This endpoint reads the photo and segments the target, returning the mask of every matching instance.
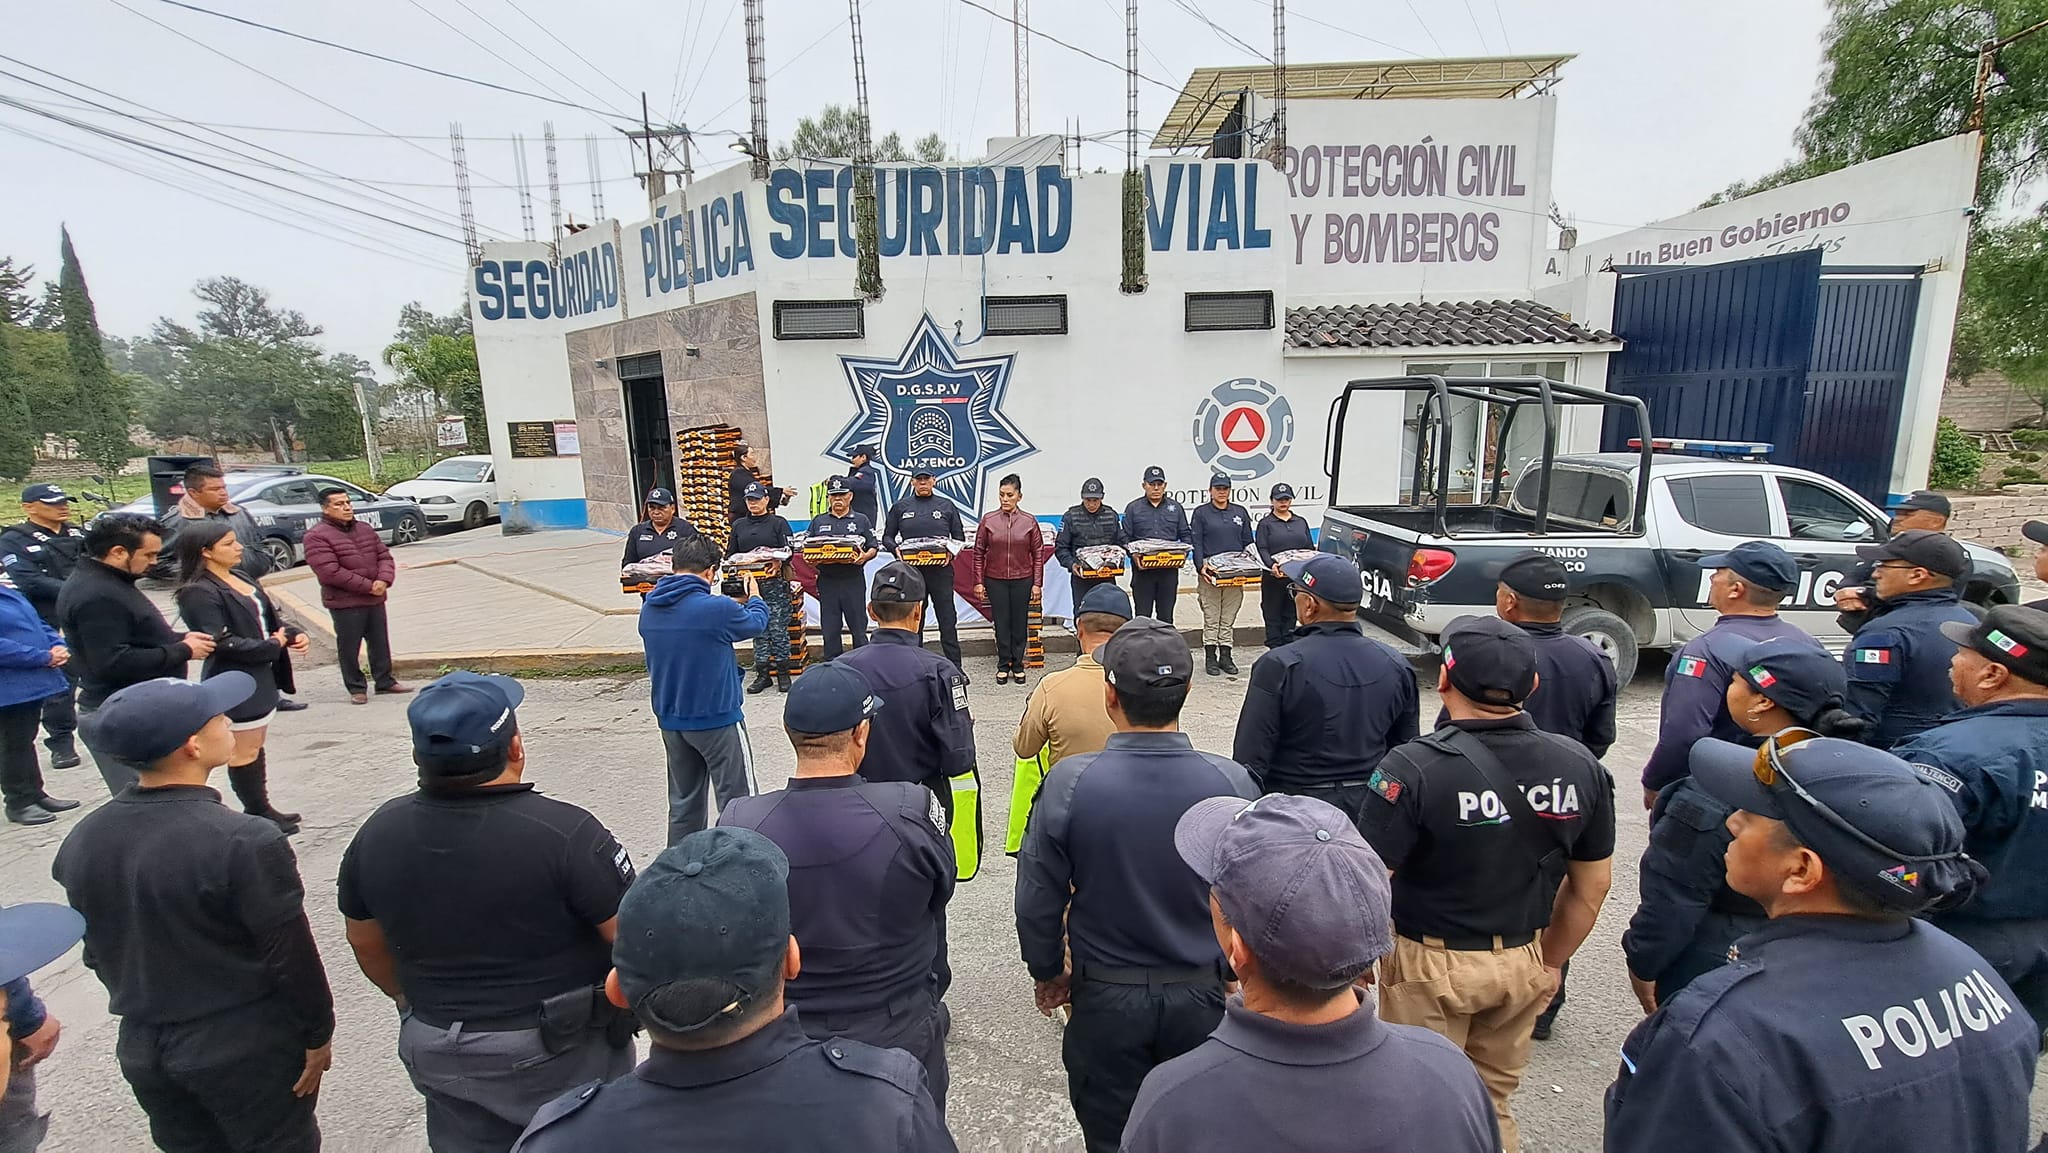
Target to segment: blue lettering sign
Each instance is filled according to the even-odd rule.
[[[1176,163],[1167,166],[1164,195],[1155,190],[1152,177],[1153,167],[1148,165],[1144,171],[1146,218],[1149,246],[1152,251],[1164,251],[1170,248],[1172,231],[1175,225],[1183,165]]]
[[[832,187],[834,176],[831,170],[815,168],[804,172],[804,205],[808,220],[806,231],[807,255],[813,258],[831,257],[837,247],[824,231],[824,226],[834,223],[836,209],[834,204],[823,197]]]
[[[1062,251],[1070,237],[1072,224],[1072,183],[1058,167],[1047,165],[1038,167],[1036,174],[1038,200],[1039,252],[1050,253]],[[1056,227],[1051,223],[1057,218]]]
[[[525,294],[526,287],[523,280],[525,269],[523,264],[515,262],[504,266],[504,271],[506,282],[506,318],[511,319],[526,319],[528,315],[519,298]]]
[[[803,182],[801,175],[792,169],[778,168],[770,173],[767,190],[767,209],[776,230],[770,233],[770,251],[779,259],[795,259],[805,255],[805,209],[801,201]]]
[[[909,169],[878,170],[876,191],[880,255],[885,258],[898,256],[903,253],[908,242]],[[893,196],[888,193],[891,188],[895,190]]]
[[[486,321],[500,320],[505,314],[505,302],[499,265],[492,261],[480,262],[473,272],[473,282],[478,301],[479,314]]]
[[[964,255],[979,256],[988,252],[995,240],[998,202],[997,183],[994,172],[986,167],[964,170],[961,191],[963,219],[961,230],[961,251]]]
[[[943,177],[938,170],[926,168],[909,170],[910,186],[910,235],[909,250],[910,255],[938,255],[942,252],[938,236],[938,229],[943,211]]]
[[[854,228],[855,222],[853,187],[854,169],[850,166],[840,170],[835,181],[835,192],[839,205],[839,253],[850,258],[855,255]]]
[[[1003,254],[1015,247],[1026,253],[1036,252],[1036,239],[1031,218],[1029,192],[1025,185],[1024,170],[1020,167],[1005,168],[1002,189],[1001,223],[996,251]]]
[[[751,247],[744,194],[737,191],[730,197],[733,233],[732,255],[730,265],[733,274],[738,274],[744,265],[745,270],[750,272],[756,269]]]

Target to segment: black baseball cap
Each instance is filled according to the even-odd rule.
[[[1333,554],[1319,554],[1313,557],[1282,564],[1281,571],[1292,583],[1294,588],[1333,605],[1345,606],[1359,604],[1363,597],[1363,584],[1360,571],[1355,564]]]
[[[21,503],[39,503],[53,505],[68,505],[71,499],[62,486],[54,483],[40,483],[27,486],[21,493]]]
[[[852,491],[850,484],[846,478],[842,476],[835,475],[827,479],[827,495],[850,495]]]
[[[2011,605],[1991,607],[1982,620],[1971,623],[1952,621],[1942,623],[1939,628],[1947,638],[2009,668],[2018,676],[2039,685],[2048,685],[2048,612]]]
[[[1166,483],[1166,474],[1162,467],[1155,465],[1147,467],[1144,471],[1142,478],[1142,483]]]
[[[851,731],[882,708],[882,699],[873,692],[863,675],[851,667],[835,662],[827,662],[807,670],[791,685],[785,702],[784,726],[796,732],[817,735]]]
[[[1920,490],[1912,493],[1892,508],[1893,513],[1908,511],[1928,511],[1936,513],[1945,518],[1951,515],[1951,503],[1945,495],[1927,490]]]
[[[1788,711],[1800,724],[1811,724],[1821,711],[1832,704],[1838,708],[1847,692],[1847,679],[1842,663],[1810,641],[1785,636],[1762,640],[1741,651],[1735,662],[1735,672],[1755,691]]]
[[[874,603],[891,603],[912,604],[922,602],[926,596],[926,585],[922,576],[911,566],[899,561],[891,561],[877,570],[871,582],[870,601]]]
[[[1211,474],[1209,485],[1210,489],[1221,488],[1230,488],[1232,484],[1231,478],[1226,474],[1219,472]]]
[[[877,455],[875,447],[869,443],[853,446],[849,453],[849,457],[862,456],[871,460]]]
[[[1295,499],[1295,492],[1291,485],[1283,482],[1272,486],[1269,495],[1269,500],[1274,501]]]
[[[1855,551],[1859,559],[1870,561],[1902,560],[1935,573],[1953,578],[1960,577],[1969,572],[1970,564],[1967,554],[1960,543],[1944,533],[1928,530],[1909,530],[1895,535],[1882,544],[1859,546]]]
[[[1188,685],[1193,673],[1192,655],[1185,638],[1171,625],[1153,618],[1139,617],[1128,621],[1115,632],[1099,651],[1097,659],[1103,665],[1107,682],[1117,686],[1149,688]]]
[[[85,926],[83,918],[75,909],[63,904],[36,902],[18,904],[0,908],[0,985],[27,977],[59,958],[83,937]]]
[[[1911,914],[1974,891],[1986,873],[1963,852],[1964,830],[1956,809],[1938,785],[1921,777],[1911,765],[1888,752],[1850,740],[1816,737],[1789,745],[1775,737],[1762,750],[1709,737],[1695,742],[1690,753],[1690,770],[1697,784],[1725,804],[1785,823],[1800,842],[1815,852],[1841,884],[1895,911]]]
[[[665,488],[656,487],[649,490],[644,503],[650,506],[673,506],[677,503],[673,492]]]
[[[1117,616],[1129,621],[1134,615],[1133,604],[1128,594],[1119,586],[1113,583],[1104,583],[1090,589],[1076,606],[1076,615],[1093,613]]]
[[[2023,524],[2021,531],[2023,536],[2027,539],[2041,545],[2048,546],[2048,521],[2040,520],[2029,520]]]
[[[919,466],[912,471],[912,479],[918,479],[931,478],[936,475],[930,467]]]
[[[755,830],[734,827],[716,827],[695,832],[663,851],[637,878],[620,901],[612,957],[621,992],[643,1022],[664,1033],[687,1034],[742,1015],[779,980],[790,937],[787,858],[780,848]],[[693,1004],[672,1020],[642,1004],[649,994],[683,981],[690,984]]]
[[[1452,621],[1441,634],[1442,662],[1453,688],[1478,704],[1519,706],[1535,690],[1537,677],[1536,651],[1533,640],[1525,630],[1493,616],[1462,616]]]
[[[754,482],[747,485],[743,491],[743,497],[747,500],[766,499],[768,495],[768,490],[758,482]]]
[[[1091,477],[1085,480],[1080,489],[1080,496],[1084,498],[1101,498],[1106,494],[1103,482],[1098,478]]]
[[[1549,555],[1538,552],[1531,552],[1504,562],[1497,575],[1497,581],[1521,597],[1548,602],[1561,602],[1566,598],[1569,587],[1568,574],[1562,563]]]
[[[247,673],[228,670],[196,683],[176,678],[157,678],[128,686],[110,695],[98,710],[80,721],[91,729],[92,746],[122,760],[148,766],[170,755],[217,717],[250,699],[257,685]]]
[[[502,764],[504,752],[517,732],[516,709],[523,700],[523,687],[514,678],[456,670],[420,688],[409,705],[407,714],[413,737],[413,755],[422,779],[467,776]]]
[[[1766,541],[1747,541],[1733,547],[1726,552],[1704,556],[1697,562],[1699,567],[1710,570],[1729,569],[1742,579],[1761,588],[1778,591],[1792,590],[1798,585],[1799,573],[1796,561],[1781,547]]]

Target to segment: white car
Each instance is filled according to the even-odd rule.
[[[492,458],[486,455],[463,455],[441,460],[414,479],[391,486],[386,495],[415,501],[429,522],[436,525],[459,523],[464,529],[472,529],[498,517],[497,498]]]

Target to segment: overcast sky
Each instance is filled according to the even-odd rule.
[[[467,136],[478,223],[486,238],[522,235],[513,135],[524,135],[538,232],[549,233],[543,121],[558,134],[565,214],[588,220],[595,190],[586,140],[596,137],[606,212],[629,221],[645,213],[619,127],[646,90],[657,121],[670,116],[706,133],[747,129],[745,54],[740,0],[579,0],[357,0],[335,3],[192,0],[200,6],[610,112],[610,116],[422,74],[199,14],[162,0],[0,0],[0,98],[146,140],[159,148],[227,163],[331,204],[211,172],[0,103],[0,249],[55,279],[60,221],[72,228],[105,330],[139,336],[160,315],[190,316],[194,281],[223,273],[248,279],[326,328],[328,347],[375,360],[406,301],[448,311],[462,304],[463,260],[447,126],[459,120]],[[1784,161],[1817,71],[1824,0],[1289,0],[1291,63],[1513,53],[1576,53],[1560,86],[1554,195],[1588,238],[1686,211],[1715,190]],[[864,10],[870,99],[878,131],[939,132],[960,156],[979,156],[986,138],[1012,132],[1011,27],[962,0],[866,0]],[[1150,134],[1193,67],[1257,62],[1223,32],[1270,53],[1269,0],[1144,0],[1140,40],[1141,128]],[[853,94],[845,0],[767,0],[770,134],[783,138],[799,116]],[[1123,71],[1037,38],[1032,47],[1032,129],[1103,134],[1123,126]],[[1123,11],[1117,0],[1038,0],[1029,22],[1044,33],[1121,62]],[[172,122],[162,131],[88,107],[88,99],[142,115],[228,126],[241,143]],[[726,135],[704,140],[708,166],[738,161]],[[1121,141],[1089,146],[1089,167],[1121,164]],[[324,184],[221,155],[228,148]],[[1011,0],[973,0],[1007,14]]]

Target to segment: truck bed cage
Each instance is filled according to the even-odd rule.
[[[1336,509],[1341,503],[1338,490],[1343,444],[1342,430],[1354,393],[1424,393],[1410,491],[1424,492],[1424,463],[1433,457],[1436,470],[1434,520],[1435,535],[1450,537],[1447,514],[1451,472],[1451,398],[1480,403],[1483,412],[1496,408],[1505,409],[1490,448],[1495,461],[1504,460],[1508,437],[1517,414],[1529,407],[1539,411],[1544,424],[1534,530],[1539,535],[1548,531],[1551,484],[1556,452],[1558,410],[1565,406],[1626,408],[1633,413],[1640,447],[1631,523],[1641,527],[1645,519],[1653,451],[1647,408],[1641,399],[1530,376],[1477,378],[1422,375],[1349,381],[1332,403],[1324,448],[1324,471],[1331,483],[1329,506]],[[1502,469],[1492,468],[1490,503],[1497,503],[1501,494]],[[1436,438],[1435,452],[1424,453],[1425,437]],[[1475,470],[1474,498],[1479,495]]]

